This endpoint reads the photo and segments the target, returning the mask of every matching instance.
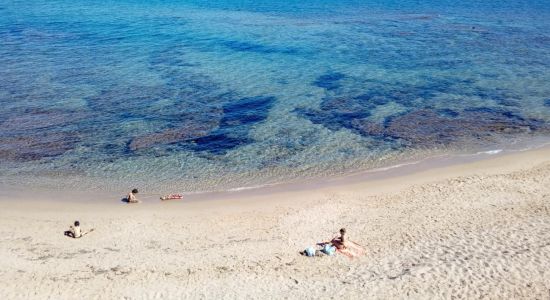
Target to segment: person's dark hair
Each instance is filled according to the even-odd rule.
[[[341,228],[340,231],[341,234],[345,234],[346,233],[346,229],[345,228]]]
[[[80,226],[80,225],[79,221],[75,221],[74,224],[74,226]]]
[[[134,188],[132,191],[132,193],[137,194],[138,193],[138,189]]]

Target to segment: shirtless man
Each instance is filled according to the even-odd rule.
[[[139,201],[136,196],[136,195],[138,192],[138,190],[136,189],[134,189],[128,194],[127,199],[128,203],[139,203]]]
[[[79,238],[83,235],[82,234],[79,221],[75,221],[74,224],[74,226],[71,225],[69,230],[65,232],[65,236],[66,235],[73,238]]]
[[[80,227],[80,223],[79,221],[75,221],[74,224],[74,226],[70,226],[69,230],[64,232],[65,235],[70,237],[73,238],[80,238],[89,233],[95,230],[93,228],[87,231],[88,232],[83,232]]]

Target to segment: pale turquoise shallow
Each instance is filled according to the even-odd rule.
[[[274,1],[46,1],[1,1],[0,7],[0,185],[41,185],[48,188],[85,188],[118,189],[136,185],[151,190],[203,191],[219,190],[336,174],[384,166],[435,154],[498,148],[550,137],[550,2],[546,1]]]

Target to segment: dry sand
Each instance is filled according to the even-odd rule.
[[[187,202],[154,202],[137,205],[122,204],[117,199],[93,202],[29,201],[22,199],[0,199],[0,299],[184,299],[246,299],[331,299],[550,299],[550,150],[548,148],[501,156],[486,160],[416,172],[408,175],[315,189],[233,199]],[[299,256],[298,251],[335,235],[340,227],[347,227],[350,238],[366,248],[366,256],[353,260],[343,256],[310,258]],[[76,218],[81,221],[83,229],[95,228],[94,232],[80,239],[70,239],[62,234]]]

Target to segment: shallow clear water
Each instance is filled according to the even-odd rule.
[[[550,136],[550,3],[546,1],[383,1],[186,1],[25,1],[0,1],[0,178],[4,184],[40,184],[52,187],[73,187],[115,189],[136,185],[150,190],[205,191],[256,185],[377,167],[428,155],[506,145],[520,140]]]

